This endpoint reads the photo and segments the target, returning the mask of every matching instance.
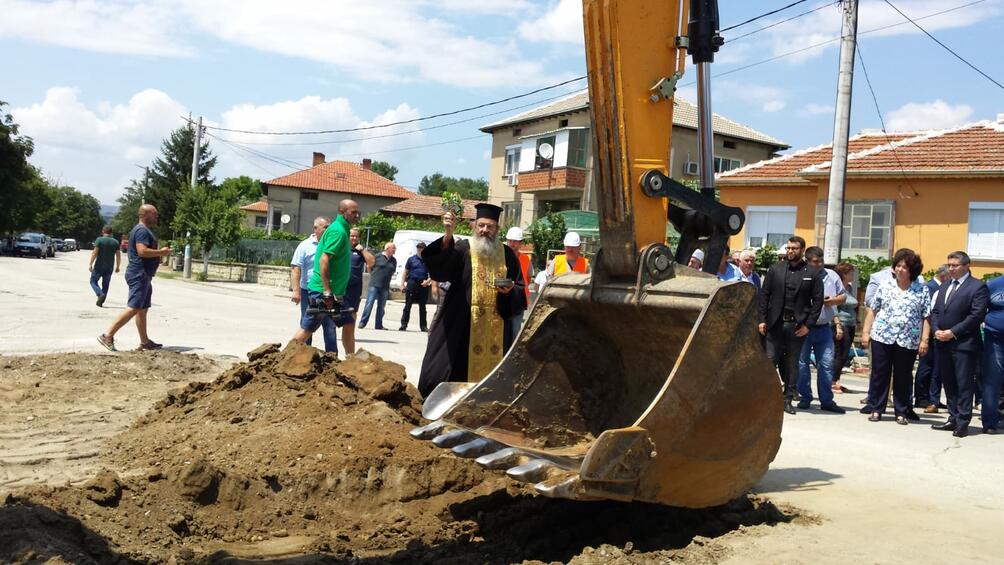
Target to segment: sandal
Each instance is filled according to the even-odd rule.
[[[106,336],[105,334],[101,334],[101,335],[97,337],[97,341],[108,350],[112,352],[116,352],[117,350],[114,344],[114,338]]]
[[[897,424],[902,425],[908,425],[908,422],[905,416],[899,415],[898,417],[897,415],[895,420]]]
[[[881,420],[881,414],[877,412],[872,412],[868,419],[871,422],[877,422]]]

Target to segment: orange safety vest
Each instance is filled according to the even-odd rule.
[[[554,272],[555,276],[561,275],[570,271],[581,273],[586,273],[588,268],[588,259],[581,255],[577,258],[574,269],[570,269],[568,263],[567,258],[565,254],[560,254],[555,256],[554,261]]]
[[[531,259],[529,255],[521,252],[517,253],[525,286],[525,293],[529,304],[530,292],[530,285],[529,287],[530,280],[529,276],[530,270],[530,263]]]

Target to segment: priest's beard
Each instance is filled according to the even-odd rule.
[[[479,257],[485,259],[489,259],[494,257],[500,245],[500,242],[497,236],[481,236],[476,234],[471,237],[471,250]]]

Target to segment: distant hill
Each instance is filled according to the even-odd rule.
[[[116,205],[112,205],[102,204],[100,207],[100,213],[103,219],[106,224],[110,222],[117,212],[120,206]]]

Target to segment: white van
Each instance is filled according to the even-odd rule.
[[[395,290],[400,290],[400,282],[404,272],[406,262],[411,257],[417,253],[417,244],[420,242],[428,244],[442,237],[444,233],[418,230],[400,230],[395,233],[393,241],[396,247],[395,256],[397,263],[396,270],[391,281],[391,288]],[[454,234],[456,240],[465,240],[470,236]]]

